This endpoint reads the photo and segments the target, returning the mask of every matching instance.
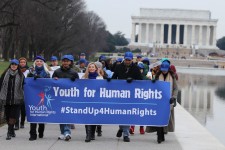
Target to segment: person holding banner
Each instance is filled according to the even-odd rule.
[[[99,74],[104,78],[102,79],[108,79],[108,77],[107,73],[103,70],[102,66],[103,67],[102,63],[97,61],[96,63],[95,61],[95,65],[97,66]],[[96,128],[97,136],[102,136],[102,125],[97,125]]]
[[[175,128],[174,108],[176,106],[176,102],[178,91],[178,89],[174,72],[170,70],[170,61],[168,59],[163,61],[160,67],[160,71],[156,74],[155,80],[166,81],[166,82],[170,82],[171,89],[170,108],[170,115],[169,122],[168,126],[164,127],[158,127],[156,128],[157,132],[157,141],[159,144],[164,141],[165,141],[164,133],[170,132],[174,132]]]
[[[57,78],[67,78],[72,79],[70,80],[74,82],[76,79],[80,79],[79,78],[78,74],[73,68],[74,59],[72,55],[64,55],[61,60],[62,60],[62,64],[60,68],[54,71],[53,75],[52,77],[57,80],[59,79]],[[71,124],[60,124],[60,127],[61,135],[57,138],[62,140],[69,141],[71,138]]]
[[[34,58],[33,69],[30,70],[30,72],[27,77],[33,77],[35,81],[36,80],[38,79],[36,78],[50,78],[50,75],[48,67],[46,63],[45,64],[45,59],[41,56],[37,56]],[[37,127],[37,123],[31,123],[30,126],[30,136],[29,140],[32,141],[33,141],[37,139],[37,133],[36,129]],[[42,123],[40,123],[38,128],[39,138],[43,138],[44,134],[45,125]],[[42,100],[40,103],[41,104]]]
[[[83,77],[81,78],[84,79],[102,79],[104,78],[100,75],[99,70],[95,63],[93,62],[92,62],[88,64],[86,71]],[[85,125],[86,133],[86,137],[85,142],[90,142],[91,140],[95,140],[95,137],[96,125]]]
[[[6,140],[11,140],[11,137],[15,137],[16,135],[14,130],[14,126],[16,122],[16,120],[19,116],[20,110],[20,106],[23,102],[24,98],[24,93],[23,89],[24,81],[24,76],[20,69],[19,68],[19,61],[16,59],[12,59],[9,66],[3,73],[0,79],[0,101],[4,106],[5,104],[5,111],[6,119],[8,126],[8,130]]]
[[[124,61],[120,64],[116,66],[114,73],[112,77],[112,79],[123,79],[127,80],[128,83],[131,83],[133,79],[134,80],[142,80],[142,76],[140,71],[138,67],[134,64],[132,60],[133,60],[133,53],[131,52],[125,52],[124,59]],[[121,137],[123,132],[123,138],[124,142],[130,142],[129,133],[130,126],[126,125],[120,125],[116,136],[119,137]]]

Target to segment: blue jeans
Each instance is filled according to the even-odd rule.
[[[71,128],[70,124],[60,124],[60,126],[61,134],[66,135],[67,134],[71,135],[71,133],[70,128]]]
[[[119,129],[122,130],[123,130],[123,137],[128,136],[129,136],[129,132],[130,126],[120,125],[119,124]]]

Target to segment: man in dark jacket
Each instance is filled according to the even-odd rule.
[[[112,77],[112,79],[123,79],[127,80],[128,83],[131,83],[133,79],[134,80],[142,80],[142,76],[140,71],[138,67],[132,62],[133,58],[133,56],[132,52],[126,52],[124,56],[124,61],[120,64],[116,66],[114,73]],[[130,142],[129,134],[129,130],[130,126],[125,126],[120,125],[117,133],[117,137],[121,137],[123,132],[124,143],[125,142]]]
[[[79,79],[79,77],[76,71],[72,69],[73,65],[74,59],[72,55],[64,55],[62,58],[62,64],[60,68],[54,71],[53,76],[54,79],[63,78],[69,78],[73,81],[76,81],[74,80]],[[71,138],[71,133],[70,129],[71,125],[69,124],[60,124],[61,135],[57,138],[60,139],[62,139],[66,141],[69,141]]]

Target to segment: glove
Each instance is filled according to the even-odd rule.
[[[126,79],[127,83],[131,83],[133,79],[129,77],[128,79],[127,77],[127,81]]]
[[[38,75],[34,75],[34,80],[37,80],[35,79],[40,78],[40,76]]]
[[[154,83],[157,81],[154,79],[151,80],[153,84]]]
[[[172,97],[171,99],[170,97],[170,104],[173,104],[173,107],[176,107],[176,98]]]
[[[72,80],[70,81],[74,81],[73,82],[77,79],[74,77],[69,78]]]
[[[106,79],[109,83],[111,80],[111,78],[106,78]]]

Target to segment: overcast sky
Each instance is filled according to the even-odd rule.
[[[140,8],[171,8],[186,9],[203,10],[207,10],[211,11],[211,15],[212,19],[218,19],[217,30],[217,39],[221,38],[221,37],[225,36],[225,7],[224,9],[225,4],[225,0],[86,0],[87,10],[92,11],[96,13],[102,18],[106,25],[108,30],[113,34],[117,32],[118,31],[122,31],[120,32],[124,33],[126,38],[130,38],[131,36],[131,16],[134,15],[138,16],[140,13]]]

